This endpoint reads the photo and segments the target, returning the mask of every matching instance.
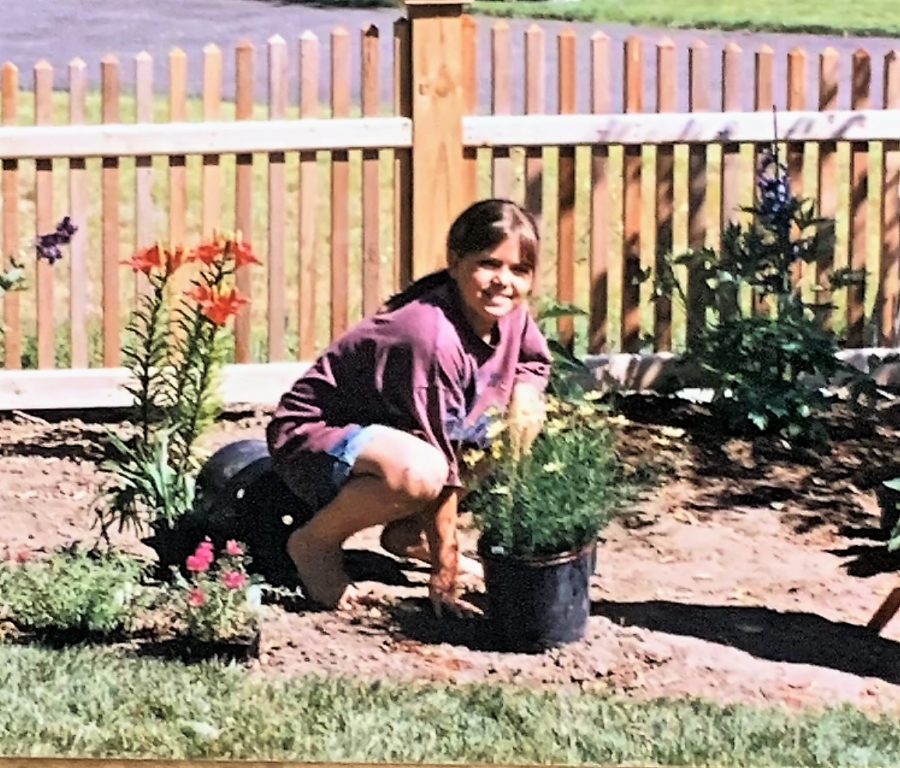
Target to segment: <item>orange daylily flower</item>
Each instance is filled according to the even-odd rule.
[[[199,261],[208,266],[213,264],[220,259],[224,252],[224,243],[218,240],[214,240],[209,242],[203,243],[196,248],[189,257],[191,261]]]
[[[251,264],[260,264],[260,260],[255,256],[249,243],[244,242],[240,232],[234,235],[219,233],[214,234],[211,240],[200,244],[191,254],[190,260],[196,260],[208,266],[223,260],[234,259],[236,269]]]
[[[185,262],[186,251],[182,246],[178,246],[173,249],[163,248],[157,243],[152,246],[139,251],[129,260],[125,261],[135,272],[141,272],[148,276],[155,270],[162,270],[167,277],[179,269]]]
[[[139,251],[129,260],[124,262],[136,272],[141,272],[149,276],[154,270],[163,266],[164,261],[163,250],[158,243]]]
[[[204,315],[216,325],[224,325],[230,317],[234,315],[242,305],[248,303],[248,299],[240,295],[235,287],[228,290],[215,289],[205,285],[198,285],[188,292],[189,296],[198,303]]]
[[[239,237],[232,242],[232,251],[235,261],[235,268],[240,268],[252,264],[261,264],[261,262],[255,255],[250,244],[242,241]]]

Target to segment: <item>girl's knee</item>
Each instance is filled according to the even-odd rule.
[[[425,446],[416,456],[408,456],[399,473],[397,490],[412,499],[426,503],[432,501],[438,497],[447,483],[449,468],[447,461],[443,454],[430,446]]]

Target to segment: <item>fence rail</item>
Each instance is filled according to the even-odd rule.
[[[68,213],[81,228],[68,260],[54,267],[39,263],[30,290],[4,296],[2,357],[6,369],[118,367],[124,322],[142,286],[121,263],[136,249],[158,240],[189,244],[219,228],[241,229],[265,263],[240,271],[239,287],[253,298],[234,324],[234,359],[237,363],[309,360],[331,339],[413,277],[440,265],[448,222],[470,201],[489,194],[516,198],[538,214],[545,239],[541,291],[591,310],[586,328],[565,317],[558,324],[564,340],[584,333],[591,353],[676,349],[693,314],[636,279],[666,252],[718,243],[724,224],[746,215],[758,153],[777,138],[795,189],[814,199],[822,216],[836,219],[836,252],[794,275],[809,296],[840,266],[866,269],[869,280],[835,307],[830,319],[853,347],[897,345],[900,286],[900,57],[890,51],[880,66],[881,94],[872,93],[874,59],[862,49],[846,60],[827,48],[815,59],[794,48],[782,68],[769,47],[750,52],[729,44],[716,62],[702,40],[683,50],[666,39],[651,42],[635,35],[617,47],[599,30],[583,48],[569,29],[552,37],[535,24],[516,42],[505,21],[494,25],[487,49],[479,48],[477,26],[456,0],[413,3],[391,29],[392,103],[382,103],[382,29],[336,30],[324,41],[307,32],[291,44],[275,35],[261,53],[245,41],[234,48],[235,101],[222,101],[223,51],[212,45],[203,50],[203,94],[187,98],[187,55],[171,51],[166,96],[154,94],[152,57],[141,53],[129,64],[109,55],[100,62],[101,90],[88,92],[85,61],[72,61],[61,87],[47,62],[35,64],[33,92],[21,91],[16,66],[0,67],[0,245],[7,256]],[[490,109],[480,114],[478,84],[484,67],[491,73]],[[359,60],[360,92],[350,93],[350,66]],[[590,104],[579,112],[577,95],[588,78]],[[254,90],[259,65],[267,72],[267,93]],[[787,111],[771,111],[782,88]],[[612,82],[613,60],[621,61],[621,82]],[[687,80],[679,83],[677,62],[687,61]],[[318,98],[326,70],[330,99]],[[838,95],[848,95],[849,109],[838,109]],[[775,83],[775,69],[784,69],[786,81]],[[751,90],[753,111],[741,111]],[[687,92],[687,112],[676,111]]]

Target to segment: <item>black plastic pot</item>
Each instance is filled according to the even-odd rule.
[[[223,447],[211,456],[198,473],[194,509],[171,526],[156,526],[153,537],[145,542],[157,552],[160,568],[167,571],[172,565],[181,567],[200,542],[207,536],[219,550],[230,538],[246,544],[251,559],[250,570],[261,575],[271,584],[292,585],[297,573],[286,552],[286,542],[291,532],[306,523],[315,511],[294,494],[273,470],[267,446],[263,440],[238,440]]]
[[[596,568],[596,543],[592,542],[581,550],[544,557],[515,558],[484,551],[480,552],[484,567],[489,620],[492,624],[495,638],[504,651],[539,652],[565,644],[580,641],[584,636],[590,611],[589,587],[591,575]]]

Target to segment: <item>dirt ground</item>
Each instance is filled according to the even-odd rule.
[[[900,706],[900,615],[878,636],[864,625],[897,581],[900,560],[886,555],[874,490],[882,476],[900,468],[896,414],[888,408],[875,425],[847,414],[833,425],[838,438],[829,452],[790,452],[776,440],[725,439],[716,432],[701,408],[639,397],[626,402],[617,423],[623,456],[635,466],[649,460],[665,470],[664,478],[605,532],[592,585],[592,613],[585,641],[539,655],[505,654],[493,650],[484,620],[436,620],[427,606],[424,570],[402,567],[377,547],[378,530],[365,531],[348,542],[370,573],[361,585],[372,601],[348,614],[290,611],[274,606],[265,627],[257,674],[327,673],[379,678],[498,682],[605,689],[627,696],[697,695],[723,702],[783,703],[794,706],[848,701],[870,709]],[[102,476],[97,467],[103,433],[116,424],[50,415],[12,414],[0,420],[0,547],[44,551],[74,541],[94,541],[93,506]],[[262,438],[266,414],[229,414],[209,437],[211,447],[246,437]],[[474,578],[465,583],[473,603],[484,598]],[[472,555],[475,537],[470,529],[463,533],[464,549]]]

